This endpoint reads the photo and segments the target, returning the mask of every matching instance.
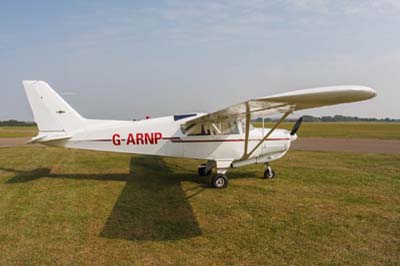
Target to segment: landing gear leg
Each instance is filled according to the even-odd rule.
[[[266,179],[270,179],[275,178],[275,171],[270,167],[268,163],[266,163],[266,170],[265,170],[263,178]]]
[[[227,169],[230,167],[233,160],[216,160],[216,162],[217,174],[211,178],[211,185],[213,188],[220,189],[226,188],[228,184],[228,179],[226,175]]]

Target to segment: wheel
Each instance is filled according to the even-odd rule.
[[[271,167],[267,167],[267,168],[264,173],[264,179],[270,179],[275,177],[275,172]]]
[[[219,189],[226,188],[228,184],[228,180],[226,176],[222,174],[218,174],[212,178],[211,183],[212,187]]]
[[[204,164],[200,164],[202,165],[199,165],[198,170],[198,174],[201,176],[209,176],[211,174],[212,170],[213,169],[208,169],[210,170],[206,171],[207,167],[206,166],[208,165]]]

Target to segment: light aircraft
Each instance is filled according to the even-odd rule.
[[[80,149],[138,154],[201,159],[207,162],[198,166],[198,173],[202,176],[211,175],[212,169],[216,167],[216,173],[211,179],[211,186],[215,188],[225,188],[228,183],[226,173],[229,168],[235,168],[252,164],[266,164],[264,178],[275,178],[275,171],[269,166],[269,162],[279,159],[287,153],[293,141],[297,139],[297,133],[302,121],[301,117],[290,131],[277,128],[283,120],[295,111],[318,107],[366,100],[376,96],[376,91],[370,88],[362,86],[337,86],[306,89],[249,100],[211,113],[196,113],[175,115],[138,121],[123,121],[86,119],[79,114],[69,105],[44,81],[22,81],[40,133],[29,142],[76,149]],[[251,123],[252,116],[261,113],[266,116],[277,114],[282,115],[272,128],[254,128]]]

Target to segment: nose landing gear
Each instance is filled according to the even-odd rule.
[[[263,178],[266,179],[270,179],[275,178],[276,174],[275,176],[275,172],[268,164],[267,162],[266,166],[266,170],[265,170]]]

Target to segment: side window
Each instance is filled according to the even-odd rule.
[[[231,122],[223,122],[215,124],[214,125],[216,130],[216,134],[219,135],[239,134],[240,134],[239,124],[237,121],[233,121]]]
[[[212,123],[208,124],[196,124],[192,125],[187,128],[186,129],[182,128],[181,129],[184,134],[188,136],[196,136],[219,135],[225,135],[240,134],[242,129],[238,128],[242,126],[242,125],[241,121],[231,121],[229,122]]]
[[[200,136],[211,135],[211,131],[209,126],[206,124],[197,124],[188,128],[184,131],[182,130],[184,134],[188,135],[189,136]]]

